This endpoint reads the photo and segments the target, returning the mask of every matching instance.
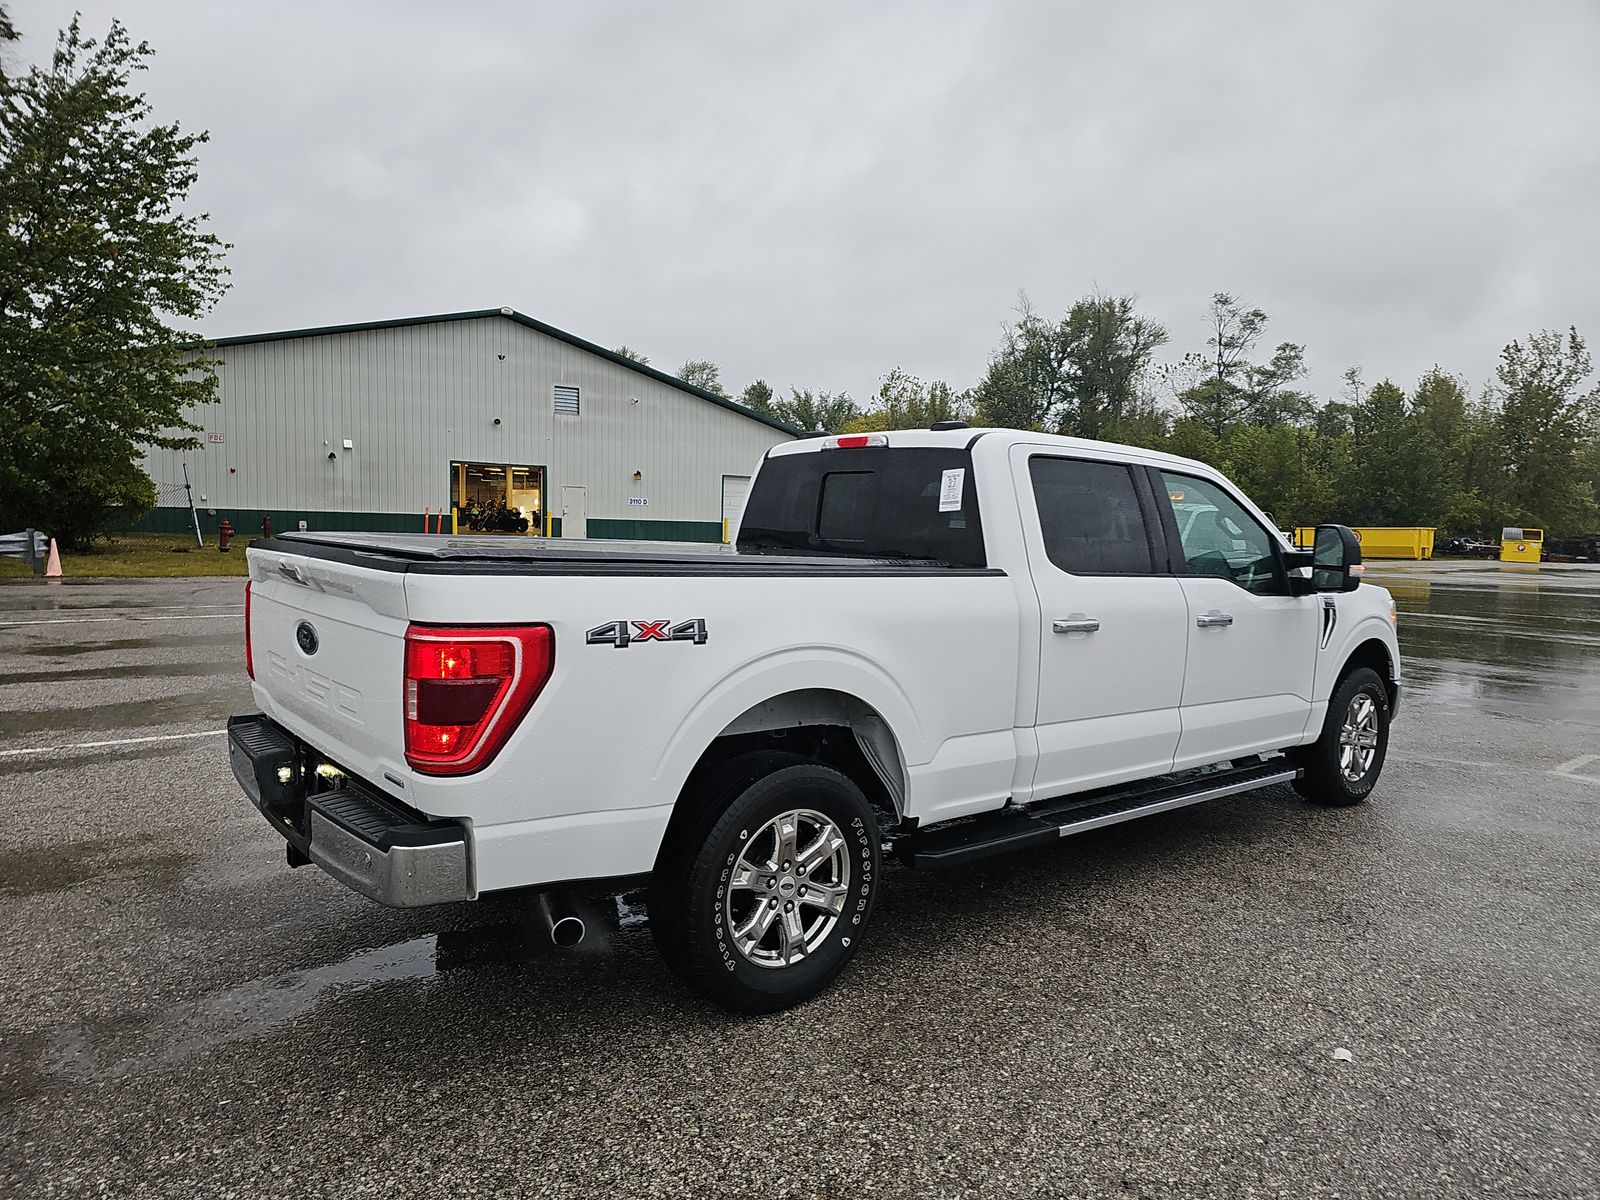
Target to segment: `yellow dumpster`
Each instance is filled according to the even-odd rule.
[[[1431,527],[1360,527],[1353,530],[1360,541],[1363,559],[1432,559],[1435,529]]]
[[[1544,534],[1543,529],[1507,527],[1502,530],[1500,562],[1512,562],[1537,563],[1541,561]]]
[[[1360,542],[1363,559],[1431,559],[1433,555],[1435,527],[1357,527],[1352,530]],[[1294,544],[1301,549],[1314,548],[1315,527],[1297,527],[1294,531]]]

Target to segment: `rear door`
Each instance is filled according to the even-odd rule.
[[[1166,550],[1154,497],[1142,466],[1068,457],[1039,446],[1014,447],[1013,468],[1041,624],[1038,702],[1035,722],[1039,755],[1032,794],[1039,799],[1164,773],[1170,770],[1179,739],[1179,714],[1187,639],[1186,602],[1180,582],[1166,571]]]
[[[749,477],[724,475],[722,479],[722,515],[723,533],[722,540],[725,544],[730,542],[737,530],[744,506],[749,484]]]
[[[1175,471],[1151,471],[1187,607],[1188,645],[1182,700],[1182,733],[1174,765],[1179,769],[1288,746],[1298,742],[1308,719],[1320,622],[1318,596],[1290,596],[1277,539],[1222,483]]]
[[[564,485],[561,490],[561,504],[562,522],[561,537],[565,539],[587,539],[586,486],[574,485]]]

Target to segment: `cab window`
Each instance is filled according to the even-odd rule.
[[[1150,541],[1130,467],[1118,463],[1037,456],[1030,459],[1030,472],[1046,554],[1054,566],[1072,574],[1150,574],[1155,570]]]
[[[1276,540],[1224,488],[1205,479],[1162,471],[1161,476],[1182,546],[1184,574],[1226,578],[1248,591],[1261,595],[1283,592]]]

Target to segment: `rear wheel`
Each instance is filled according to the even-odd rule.
[[[1346,806],[1363,802],[1376,784],[1386,756],[1390,725],[1389,695],[1380,676],[1370,668],[1360,667],[1347,673],[1333,692],[1320,740],[1300,750],[1295,756],[1304,773],[1294,787],[1311,802],[1332,806]]]
[[[664,956],[690,987],[725,1007],[741,1012],[770,1012],[800,1003],[825,988],[853,957],[872,912],[881,870],[877,825],[870,803],[851,780],[832,768],[793,755],[765,753],[734,760],[712,783],[721,791],[664,851],[652,881],[651,925]]]

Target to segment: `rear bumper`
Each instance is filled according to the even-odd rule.
[[[469,831],[459,822],[426,818],[351,777],[329,772],[316,751],[258,712],[230,717],[228,724],[230,762],[236,779],[248,798],[291,847],[291,862],[308,860],[357,893],[389,906],[414,907],[474,899]]]

